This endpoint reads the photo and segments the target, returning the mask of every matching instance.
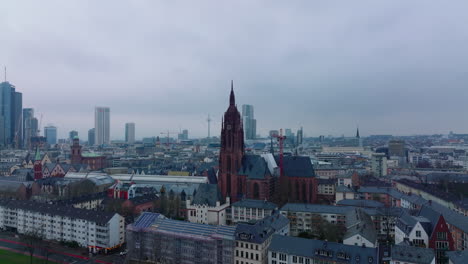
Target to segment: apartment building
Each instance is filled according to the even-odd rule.
[[[33,234],[41,237],[45,239],[60,241],[76,241],[80,246],[88,248],[90,252],[107,251],[121,246],[125,241],[125,229],[124,218],[118,214],[99,211],[88,210],[54,204],[40,203],[31,201],[9,200],[0,200],[0,229],[16,230],[19,234]]]

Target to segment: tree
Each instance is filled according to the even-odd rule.
[[[35,230],[37,231],[30,231],[20,235],[20,239],[25,245],[25,250],[29,253],[30,257],[30,264],[34,263],[33,262],[33,259],[34,253],[37,247],[43,242],[42,239],[42,235],[39,231]]]

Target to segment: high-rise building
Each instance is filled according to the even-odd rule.
[[[384,153],[373,153],[371,159],[371,170],[375,177],[381,177],[387,175],[387,161],[386,154]]]
[[[69,139],[71,143],[75,137],[78,137],[78,132],[74,130],[73,130],[69,132]]]
[[[296,143],[297,145],[301,145],[303,141],[303,128],[301,127],[297,132],[297,136]]]
[[[24,108],[23,111],[23,146],[28,149],[30,148],[31,137],[36,135],[34,129],[33,131],[34,115],[34,109],[32,108]]]
[[[20,147],[22,144],[23,130],[22,132],[22,93],[16,91],[14,86],[8,82],[4,82],[0,83],[0,122],[1,120],[0,129],[1,129],[0,136],[0,145],[8,145],[12,144],[17,147]]]
[[[48,126],[44,127],[44,135],[46,138],[46,140],[49,145],[53,145],[57,144],[57,128],[54,126]]]
[[[178,139],[181,140],[188,140],[188,131],[189,130],[185,129],[181,131],[183,132],[179,134],[178,135]]]
[[[95,145],[95,128],[92,128],[88,130],[88,145],[91,146]]]
[[[253,105],[246,105],[246,104],[242,106],[242,115],[245,139],[255,139],[256,137],[256,119],[254,119],[254,109]]]
[[[125,141],[130,144],[133,144],[135,141],[135,123],[126,123],[125,126]]]
[[[97,145],[110,144],[110,109],[107,107],[96,107],[95,110],[95,144]]]

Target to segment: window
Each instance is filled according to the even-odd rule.
[[[417,238],[421,237],[421,231],[417,230],[419,231],[416,231],[416,237],[419,237]]]
[[[447,238],[447,233],[445,232],[437,232],[437,239],[444,240],[448,239]]]
[[[272,258],[276,258],[276,252],[272,252]]]

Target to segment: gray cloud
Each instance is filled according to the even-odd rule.
[[[465,14],[468,4],[462,1],[443,3],[420,1],[349,1],[345,2],[285,1],[171,1],[165,2],[143,1],[2,1],[0,21],[0,63],[9,66],[9,80],[23,93],[24,107],[33,107],[44,116],[43,124],[56,123],[63,138],[69,130],[76,129],[83,135],[93,124],[93,107],[100,105],[111,107],[112,138],[123,138],[125,122],[136,122],[137,137],[156,135],[163,131],[188,128],[193,136],[206,136],[206,117],[209,113],[214,120],[212,131],[218,131],[220,119],[227,106],[230,79],[234,79],[238,104],[253,103],[260,133],[264,134],[271,129],[304,126],[307,135],[333,134],[353,135],[357,123],[364,134],[392,133],[396,134],[464,132],[468,131],[468,122],[464,122],[468,92],[467,18]]]

